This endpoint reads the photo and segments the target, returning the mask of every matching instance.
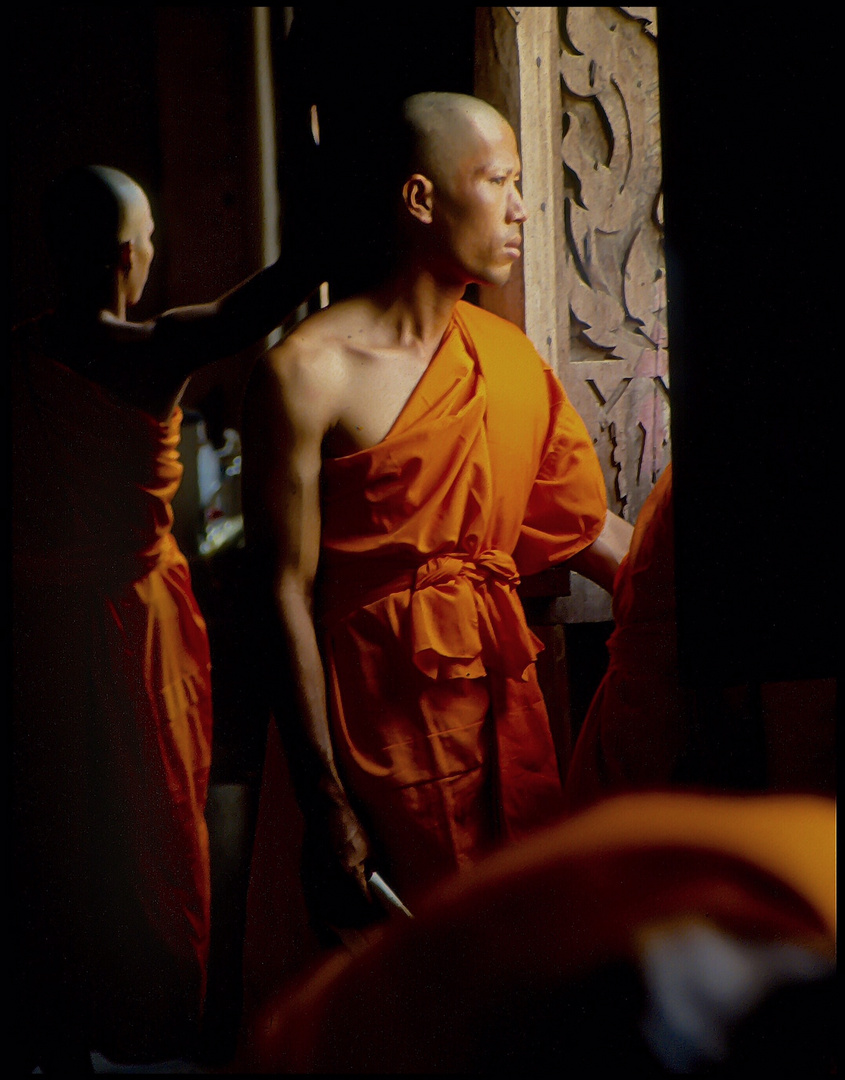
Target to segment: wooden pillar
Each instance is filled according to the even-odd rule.
[[[563,278],[563,181],[556,148],[561,144],[560,109],[556,74],[558,62],[557,8],[477,8],[475,93],[498,108],[515,129],[522,162],[522,193],[528,216],[523,229],[523,256],[504,288],[479,287],[480,304],[523,328],[543,357],[561,374],[562,360],[567,356],[568,322],[566,305],[558,302],[565,289]],[[538,659],[537,672],[549,714],[561,776],[565,776],[571,753],[573,735],[562,606],[571,589],[570,576],[566,570],[551,570],[524,582],[520,591],[530,626],[545,646]]]
[[[520,123],[521,101],[516,21],[511,9],[483,7],[476,9],[476,27],[474,93],[497,108],[513,127],[522,154]],[[481,306],[525,329],[525,282],[521,264],[517,265],[507,284],[500,288],[479,286],[479,299]],[[524,244],[523,261],[528,256]]]
[[[523,169],[522,192],[528,218],[524,226],[524,255],[506,288],[480,287],[481,305],[512,320],[522,327],[546,360],[561,374],[568,354],[568,311],[559,299],[565,295],[563,248],[563,177],[557,148],[561,145],[561,112],[558,79],[559,40],[556,7],[478,8],[476,44],[476,94],[495,105],[507,117],[517,135]]]
[[[277,164],[276,118],[271,26],[271,9],[267,7],[252,7],[252,48],[254,60],[255,114],[259,178],[259,192],[262,264],[268,265],[276,259],[280,250],[280,205]]]

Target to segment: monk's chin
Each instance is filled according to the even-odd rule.
[[[511,263],[506,266],[487,271],[483,276],[479,276],[478,280],[478,284],[496,287],[504,286],[510,279],[513,267]]]

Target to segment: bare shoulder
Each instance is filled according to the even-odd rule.
[[[287,383],[317,380],[327,388],[342,384],[347,376],[350,362],[360,349],[362,336],[366,340],[368,328],[372,321],[372,305],[363,297],[345,299],[311,315],[297,326],[281,343],[268,353],[268,363],[277,377]]]
[[[315,363],[319,363],[321,356],[326,363],[344,358],[358,337],[368,338],[377,308],[367,296],[361,295],[341,300],[311,315],[297,326],[288,336],[282,344],[288,343],[305,357],[311,357]]]
[[[349,327],[359,322],[358,308],[354,301],[344,301],[311,315],[301,323],[259,361],[250,380],[250,397],[263,402],[263,408],[272,407],[282,410],[289,420],[315,424],[325,430],[334,424],[344,402],[349,372]]]

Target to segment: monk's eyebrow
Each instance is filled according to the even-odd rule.
[[[478,167],[476,171],[479,174],[492,174],[509,177],[515,173],[519,174],[520,170],[510,166],[493,162],[486,162]]]

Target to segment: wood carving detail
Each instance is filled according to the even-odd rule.
[[[632,520],[668,459],[669,419],[665,276],[661,188],[662,180],[655,8],[572,7],[559,9],[562,128],[561,158],[564,177],[565,266],[570,316],[568,388],[593,433],[611,493],[616,492],[619,513]]]

